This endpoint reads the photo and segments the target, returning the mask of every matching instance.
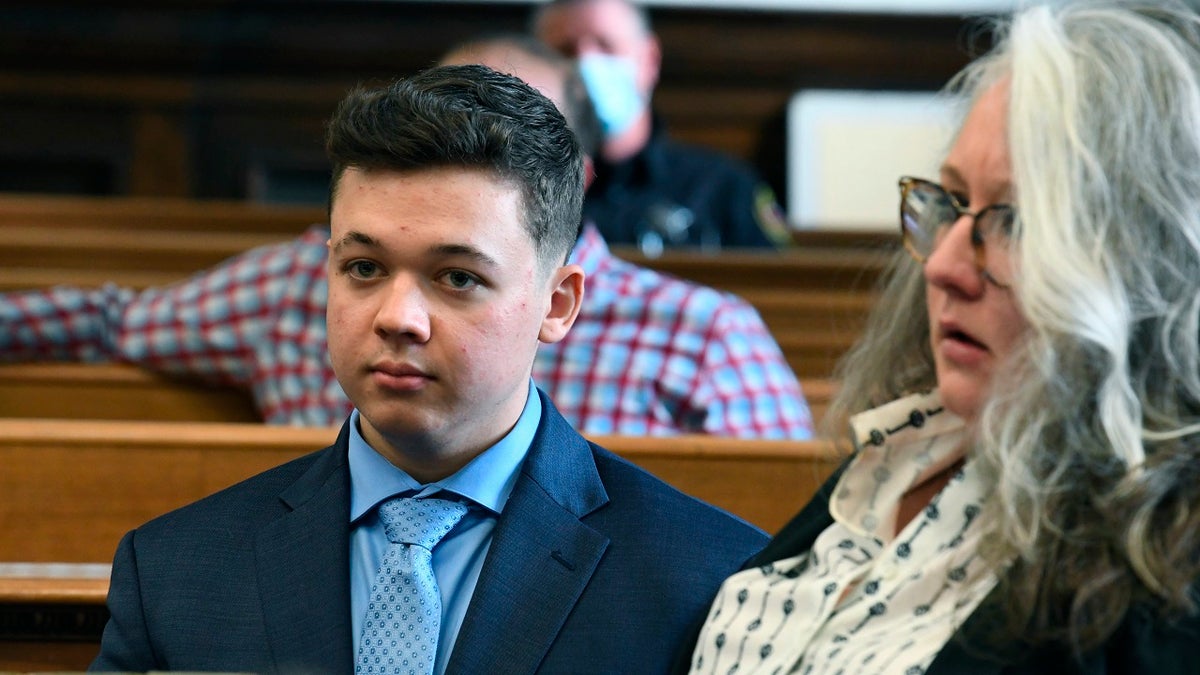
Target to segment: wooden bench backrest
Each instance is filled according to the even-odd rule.
[[[155,196],[101,196],[25,194],[7,192],[0,195],[0,227],[98,228],[116,231],[143,230],[212,232],[217,231],[293,235],[311,224],[325,222],[328,214],[323,206],[263,204],[246,201]],[[863,250],[886,248],[899,245],[898,231],[884,230],[806,228],[792,233],[793,246],[802,249],[830,249]]]
[[[335,428],[297,428],[242,424],[0,419],[0,520],[0,562],[108,562],[121,535],[150,518],[200,498],[254,474],[330,444],[337,437]],[[652,472],[683,491],[733,512],[769,531],[776,531],[808,498],[839,461],[831,445],[820,442],[747,441],[701,437],[647,438],[607,436],[593,439]]]
[[[293,232],[257,231],[251,228],[169,229],[126,229],[32,225],[2,225],[6,245],[0,249],[0,267],[41,267],[60,269],[173,272],[181,276],[206,268],[253,247],[287,240],[300,234],[308,224],[298,223]],[[646,258],[635,250],[613,247],[614,254],[638,264],[718,288],[742,294],[752,289],[806,288],[811,289],[869,291],[885,265],[890,248],[851,248],[820,247],[770,251],[732,250],[713,255],[679,251],[669,252],[658,258]]]
[[[0,364],[0,418],[71,418],[75,419],[215,422],[262,422],[250,393],[237,388],[160,375],[128,364],[40,363]]]
[[[0,197],[0,226],[6,241],[0,249],[0,292],[65,284],[92,288],[108,282],[135,288],[167,285],[252,248],[290,239],[312,223],[323,220],[320,209],[268,207],[230,202],[205,202],[180,199],[23,197]],[[728,250],[716,256],[675,250],[657,258],[646,258],[634,249],[614,247],[614,253],[639,264],[742,296],[758,310],[799,378],[826,378],[857,337],[875,298],[875,285],[898,238],[886,234],[806,231],[796,248],[784,251]]]
[[[788,364],[799,379],[829,378],[839,360],[854,343],[860,333],[873,299],[872,295],[841,292],[800,289],[793,291],[773,289],[757,291],[751,290],[743,295],[758,311],[780,348]],[[63,284],[89,287],[112,281],[121,285],[136,287],[162,285],[179,279],[170,273],[149,271],[127,271],[118,273],[93,270],[58,270],[51,268],[0,268],[0,292]]]
[[[185,198],[124,196],[112,197],[18,194],[0,194],[0,228],[82,228],[105,229],[117,232],[149,230],[184,232],[220,232],[255,233],[294,236],[310,224],[327,221],[327,212],[322,206],[263,205],[250,202],[223,200],[204,200]]]
[[[0,364],[0,418],[53,418],[201,422],[262,422],[250,393],[240,389],[156,374],[128,364],[34,363]],[[802,386],[814,420],[820,420],[836,387],[830,379],[802,379]]]
[[[302,429],[230,424],[95,422],[55,420],[0,420],[0,521],[0,653],[0,671],[82,671],[97,653],[100,631],[108,615],[103,605],[109,582],[104,569],[122,533],[159,514],[213,492],[250,475],[326,445],[337,435],[334,428]],[[598,436],[593,439],[687,492],[724,508],[774,532],[801,507],[841,459],[830,445],[816,442],[733,441],[703,437],[649,438]]]

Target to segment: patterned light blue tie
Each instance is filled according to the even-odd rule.
[[[438,644],[441,614],[441,598],[432,567],[432,549],[465,515],[467,507],[461,503],[440,499],[417,499],[400,497],[381,503],[378,512],[390,543],[383,557],[379,571],[372,586],[371,595],[362,629],[356,673],[361,674],[432,673]]]

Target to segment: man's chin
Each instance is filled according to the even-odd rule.
[[[440,416],[423,411],[411,404],[376,405],[358,409],[365,428],[369,427],[373,434],[387,441],[390,445],[399,446],[421,445],[435,441],[446,435],[446,424]],[[367,430],[363,429],[365,438],[368,434]]]

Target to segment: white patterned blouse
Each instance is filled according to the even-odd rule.
[[[692,657],[692,673],[800,673],[806,675],[842,673],[921,674],[996,583],[997,575],[976,554],[982,533],[981,506],[989,492],[969,460],[922,512],[896,533],[899,500],[910,489],[962,459],[964,423],[942,407],[937,392],[906,397],[854,417],[851,422],[858,453],[838,483],[829,506],[834,523],[819,536],[810,552],[738,573],[726,580],[714,601]]]

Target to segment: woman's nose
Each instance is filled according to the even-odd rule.
[[[945,290],[970,297],[980,294],[986,282],[977,265],[977,258],[973,238],[974,221],[972,216],[963,214],[948,227],[925,261],[924,274],[927,282]]]

